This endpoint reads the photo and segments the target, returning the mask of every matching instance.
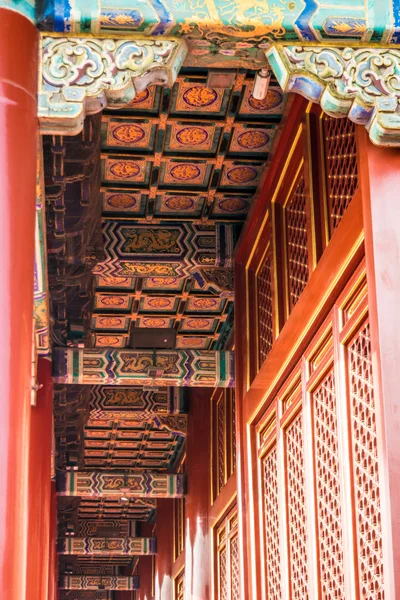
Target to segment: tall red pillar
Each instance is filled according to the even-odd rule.
[[[28,527],[27,586],[26,600],[48,600],[49,568],[54,568],[50,563],[51,496],[51,457],[52,435],[52,411],[53,389],[51,367],[51,361],[41,357],[38,362],[37,381],[42,387],[38,390],[36,406],[31,408],[31,418],[29,452]]]
[[[360,158],[361,187],[363,203],[369,305],[371,325],[371,340],[377,423],[377,438],[378,444],[381,517],[382,521],[383,561],[386,598],[400,598],[400,402],[399,389],[400,325],[399,315],[400,297],[400,149],[379,148],[372,145],[364,128],[358,127],[358,146],[363,148]]]
[[[189,394],[189,401],[190,411],[188,421],[188,428],[186,452],[186,466],[188,491],[185,504],[186,524],[185,555],[185,600],[211,600],[211,560],[209,510],[211,501],[210,492],[211,479],[210,466],[211,421],[210,416],[210,398],[212,394],[212,390],[204,388],[191,388]]]
[[[155,590],[155,600],[171,600],[173,597],[172,569],[173,557],[173,503],[172,499],[159,499],[157,503],[156,532],[157,544],[157,549],[154,586]]]
[[[0,209],[0,286],[1,308],[0,335],[0,588],[0,598],[19,600],[25,598],[27,549],[27,508],[32,338],[34,245],[35,219],[35,192],[38,124],[36,95],[37,90],[38,54],[37,32],[32,23],[15,11],[0,8],[0,176],[1,186]]]
[[[140,587],[136,594],[138,600],[152,600],[153,596],[153,556],[142,556],[139,561],[138,572]],[[142,536],[147,537],[153,537],[153,525],[149,523],[142,523],[140,532]]]
[[[49,547],[49,559],[48,582],[48,600],[57,600],[58,596],[58,565],[57,542],[57,495],[55,482],[51,482],[50,505],[50,524]]]

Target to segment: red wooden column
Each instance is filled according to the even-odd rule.
[[[172,600],[173,596],[173,586],[171,574],[171,570],[173,561],[173,501],[170,499],[159,499],[157,503],[156,528],[157,548],[154,588],[155,588],[155,600]]]
[[[379,148],[372,145],[364,128],[358,127],[358,146],[363,149],[360,155],[361,187],[363,202],[369,305],[371,320],[371,343],[373,356],[374,382],[376,391],[377,429],[380,461],[379,470],[381,497],[380,496],[383,542],[383,556],[385,587],[385,598],[400,598],[400,406],[399,383],[400,335],[400,320],[399,316],[400,296],[400,149]]]
[[[152,600],[153,596],[152,594],[153,588],[153,556],[142,556],[139,561],[138,572],[140,588],[136,594],[137,596],[137,600]],[[140,530],[142,536],[153,537],[153,526],[147,523],[143,523]]]
[[[31,419],[29,453],[28,525],[27,589],[26,594],[26,600],[48,600],[49,569],[54,565],[49,565],[50,561],[51,498],[51,456],[52,434],[52,411],[53,389],[51,372],[52,368],[51,361],[41,357],[38,362],[38,369],[37,376],[38,382],[42,387],[38,390],[36,406],[31,408]]]
[[[211,547],[209,513],[211,501],[210,487],[211,483],[210,460],[211,427],[210,410],[210,398],[213,390],[204,388],[191,388],[189,394],[189,402],[190,410],[188,422],[186,465],[188,491],[185,504],[186,522],[185,561],[185,600],[211,600]]]
[[[19,600],[25,598],[28,518],[27,504],[32,342],[33,281],[35,216],[35,194],[38,126],[37,122],[36,83],[38,67],[37,31],[29,21],[15,11],[0,8],[0,178],[1,186],[0,209],[0,286],[1,308],[0,333],[1,344],[0,359],[0,598]]]
[[[58,565],[57,542],[57,495],[55,482],[51,482],[50,512],[50,525],[49,548],[48,593],[48,600],[56,600],[58,596]]]

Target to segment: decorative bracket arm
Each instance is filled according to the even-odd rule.
[[[42,134],[77,135],[82,129],[85,116],[99,112],[106,106],[117,108],[126,105],[135,98],[136,94],[144,90],[150,85],[163,85],[171,87],[175,81],[187,52],[185,40],[158,38],[147,38],[139,39],[123,37],[112,39],[105,37],[81,37],[51,36],[44,34],[41,38],[41,70],[39,76],[39,117]]]
[[[347,117],[357,124],[365,125],[374,144],[380,146],[400,146],[400,50],[393,47],[345,47],[311,46],[275,44],[267,50],[266,55],[277,79],[283,90],[299,93],[311,101],[319,103],[325,112],[334,117]]]

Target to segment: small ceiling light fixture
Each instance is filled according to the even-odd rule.
[[[259,100],[263,100],[267,97],[271,75],[271,74],[268,68],[264,68],[259,70],[256,74],[252,94],[254,99]]]

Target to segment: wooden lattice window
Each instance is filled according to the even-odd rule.
[[[213,435],[212,448],[213,458],[212,462],[213,494],[214,498],[218,495],[235,469],[236,457],[236,434],[235,436],[236,419],[235,390],[230,388],[216,390],[213,400]]]
[[[260,267],[257,274],[257,295],[258,317],[259,356],[260,365],[264,362],[272,347],[274,339],[273,336],[273,311],[272,288],[273,265],[272,261],[271,248],[268,246],[263,262]]]
[[[284,208],[285,236],[286,241],[285,246],[287,277],[289,310],[291,310],[297,302],[308,280],[309,276],[308,242],[307,227],[307,201],[306,186],[304,174],[304,168],[302,168]]]
[[[331,235],[337,226],[351,201],[358,187],[357,153],[354,123],[347,118],[337,119],[324,114],[323,119],[323,131],[325,147],[325,162],[326,182],[330,227]]]
[[[218,579],[217,592],[217,600],[241,600],[240,595],[240,579],[239,556],[238,521],[236,506],[223,520],[216,532],[216,546],[217,568]]]
[[[185,498],[184,497],[180,498],[173,499],[174,514],[173,512],[174,532],[174,561],[178,558],[185,547],[186,527],[186,509]],[[183,460],[178,470],[179,474],[185,472],[185,460]]]
[[[184,588],[185,574],[183,569],[175,579],[174,582],[174,599],[177,600],[184,600]]]

